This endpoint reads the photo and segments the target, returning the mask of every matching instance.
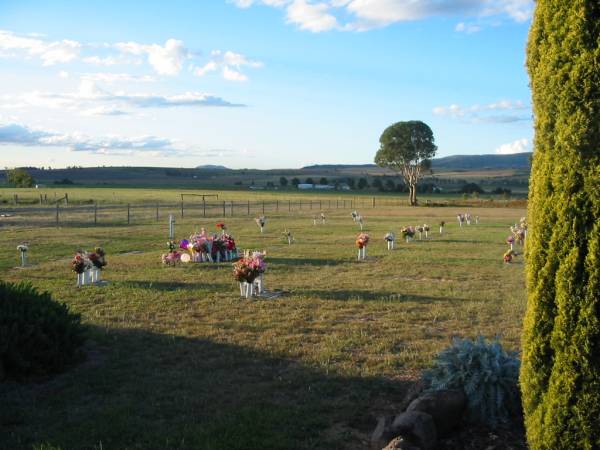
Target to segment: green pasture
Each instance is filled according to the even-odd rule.
[[[241,300],[229,263],[183,265],[173,268],[161,266],[160,256],[166,250],[167,228],[165,221],[124,226],[46,227],[0,227],[0,275],[7,281],[29,281],[80,313],[89,331],[85,360],[58,377],[24,384],[0,384],[0,448],[13,449],[53,446],[65,449],[339,449],[365,448],[377,416],[395,411],[407,388],[431,362],[433,356],[450,343],[452,337],[500,336],[507,348],[518,350],[525,299],[522,255],[511,265],[502,264],[508,227],[526,213],[522,208],[413,208],[388,206],[363,209],[365,230],[371,237],[365,262],[356,261],[355,237],[359,231],[348,210],[325,210],[327,225],[313,226],[313,211],[268,215],[265,233],[261,235],[252,217],[226,217],[225,221],[241,248],[267,250],[266,289],[286,291],[279,299]],[[103,276],[110,283],[105,287],[77,287],[68,263],[76,249],[104,246],[110,262]],[[172,200],[172,190],[78,190],[76,196],[110,199],[114,192],[121,201]],[[185,238],[202,226],[214,231],[217,218],[177,218],[177,238]],[[405,243],[399,235],[402,225],[430,224],[430,239]],[[18,270],[18,243],[29,241],[31,267]],[[480,216],[480,224],[459,228],[455,216],[460,211]],[[397,249],[388,253],[382,235],[391,230],[398,234]],[[227,192],[228,198],[238,195],[268,198],[269,193]],[[281,234],[287,226],[297,241],[289,247]],[[444,236],[437,231],[441,220],[447,221]]]

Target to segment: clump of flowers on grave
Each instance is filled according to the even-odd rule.
[[[513,235],[509,235],[506,239],[506,242],[510,245],[514,244],[515,240],[515,239]]]
[[[220,222],[216,224],[217,229],[221,230],[223,232],[227,229],[225,223],[221,222]]]
[[[29,249],[27,244],[24,243],[17,246],[17,250],[21,252],[22,253],[26,253]]]
[[[512,262],[513,258],[517,256],[517,253],[510,249],[508,251],[504,253],[503,258],[504,263],[508,263],[507,264]]]
[[[366,233],[361,233],[357,236],[356,240],[356,244],[359,249],[361,249],[367,246],[369,241],[369,235]]]
[[[74,256],[71,262],[71,267],[74,272],[78,274],[82,274],[89,269],[90,265],[89,261],[82,252],[77,252]]]
[[[90,253],[89,257],[92,262],[92,263],[96,268],[101,269],[107,265],[106,257],[106,253],[102,247],[96,247],[93,253]],[[92,255],[94,255],[93,259]]]
[[[359,216],[358,212],[355,210],[351,212],[351,216],[354,222],[355,221],[356,221]]]
[[[257,224],[262,230],[266,224],[266,218],[265,216],[261,216],[257,218],[255,218],[256,225]]]
[[[388,242],[393,242],[395,239],[395,234],[393,232],[389,232],[384,235],[384,240]]]
[[[425,224],[423,225],[423,229],[425,232],[429,232],[430,230],[430,229],[429,225]]]
[[[176,249],[181,246],[181,242],[179,245],[173,241],[168,241],[167,244],[169,251],[168,253],[162,255],[161,258],[163,264],[169,266],[175,266],[181,259],[181,253]]]
[[[256,278],[266,271],[266,264],[264,260],[266,255],[262,252],[254,252],[251,254],[248,253],[233,264],[233,275],[235,280],[241,283],[253,283]]]
[[[406,227],[404,227],[401,229],[401,233],[403,237],[403,238],[408,239],[413,238],[416,232],[414,227],[410,226]]]

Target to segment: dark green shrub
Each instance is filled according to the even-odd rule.
[[[520,409],[520,401],[518,385],[518,379],[520,363],[515,354],[505,352],[498,340],[488,343],[482,336],[473,341],[468,339],[455,339],[452,345],[437,355],[432,368],[425,372],[424,377],[432,390],[453,389],[463,389],[467,397],[468,402],[467,419],[472,422],[485,424],[493,427],[499,423],[507,421],[519,413]]]
[[[29,377],[50,374],[61,370],[78,356],[78,350],[83,341],[83,332],[79,316],[69,312],[66,305],[54,301],[48,292],[41,293],[27,283],[12,284],[0,281],[0,362],[5,376],[12,379],[21,380]]]

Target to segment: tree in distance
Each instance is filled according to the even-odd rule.
[[[288,179],[286,177],[282,176],[279,180],[279,183],[281,187],[286,187],[288,184]]]
[[[327,185],[328,183],[328,179],[324,177],[321,177],[319,181],[319,184],[323,185]]]
[[[291,184],[296,187],[300,184],[300,180],[296,177],[295,177],[291,180]]]
[[[369,187],[369,185],[368,181],[364,178],[360,178],[357,186],[359,190],[362,190]]]
[[[434,142],[433,133],[429,126],[420,121],[408,121],[404,122],[398,122],[385,129],[380,138],[380,147],[375,156],[375,163],[381,167],[392,169],[402,175],[409,190],[409,199],[412,206],[417,205],[417,185],[424,172],[431,168],[431,160],[435,155],[437,148]]]
[[[8,184],[12,185],[19,188],[26,188],[35,186],[35,181],[33,177],[24,169],[20,168],[11,169],[6,171],[7,180]]]
[[[305,183],[308,184],[315,184],[313,179],[310,177],[306,179]]]

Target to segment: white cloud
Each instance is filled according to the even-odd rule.
[[[258,4],[281,8],[286,7],[286,18],[288,22],[298,25],[300,29],[316,32],[332,30],[363,31],[400,22],[421,20],[433,17],[470,17],[474,18],[504,16],[518,22],[524,22],[530,18],[533,10],[533,0],[341,0],[316,1],[310,0],[233,0],[234,4],[241,8],[246,8]],[[475,32],[480,30],[479,25],[468,25],[459,23],[457,31]],[[340,24],[340,17],[348,20],[344,25]]]
[[[81,82],[78,91],[69,93],[58,93],[34,91],[18,96],[8,96],[0,97],[0,107],[7,108],[42,107],[74,110],[88,114],[100,115],[115,115],[117,110],[121,114],[126,114],[126,108],[160,108],[183,107],[239,107],[244,105],[231,103],[219,97],[210,94],[197,92],[186,92],[182,94],[168,96],[152,94],[128,94],[122,91],[113,93],[98,87],[94,80],[84,77]],[[113,111],[110,114],[106,111]]]
[[[482,105],[477,104],[464,107],[457,104],[452,104],[448,106],[436,106],[433,110],[434,115],[450,117],[456,119],[463,119],[472,122],[503,123],[507,123],[527,120],[531,120],[529,116],[522,113],[516,114],[520,111],[525,111],[530,109],[521,101],[502,100],[498,102]]]
[[[191,58],[191,53],[183,44],[183,42],[175,39],[168,39],[163,46],[156,44],[146,45],[133,42],[123,42],[115,44],[115,48],[125,53],[129,53],[136,56],[146,56],[149,63],[159,75],[176,75],[181,71],[184,61]]]
[[[24,36],[18,35],[10,31],[0,30],[0,52],[4,55],[6,51],[9,56],[16,56],[23,53],[29,57],[36,57],[40,59],[44,66],[49,66],[59,63],[67,63],[77,58],[81,50],[82,46],[79,42],[71,40],[49,41],[38,37]]]
[[[455,31],[459,32],[463,32],[467,34],[472,34],[478,32],[482,29],[480,25],[464,23],[465,22],[459,22],[455,27]]]
[[[513,154],[526,152],[530,152],[529,145],[529,139],[523,138],[513,142],[504,144],[499,146],[496,150],[496,154]]]
[[[170,139],[153,136],[126,137],[118,136],[91,137],[80,133],[59,133],[45,130],[33,129],[23,124],[11,123],[9,124],[0,124],[0,145],[10,145],[52,147],[65,147],[76,152],[86,152],[99,154],[116,155],[170,156],[177,157],[188,155],[198,157],[220,157],[229,151],[219,150],[202,150],[180,145]]]
[[[0,30],[0,58],[39,58],[45,66],[77,61],[96,66],[139,65],[146,61],[157,74],[171,76],[180,74],[187,61],[197,59],[198,53],[188,49],[181,40],[171,38],[166,40],[163,45],[153,43],[148,44],[131,41],[125,42],[95,44],[89,43],[81,43],[71,40],[51,41],[42,36],[19,35],[10,31]],[[256,68],[262,67],[262,63],[250,59],[243,55],[230,51],[223,52],[218,50],[211,52],[211,59],[202,67],[194,69],[194,73],[199,76],[220,69],[226,79],[237,81],[244,81],[249,78],[241,71],[241,67]],[[275,6],[284,2],[264,1],[268,6]],[[101,81],[110,82],[107,75]],[[136,81],[147,81],[140,78]],[[188,69],[194,68],[189,64]]]
[[[89,80],[95,82],[115,83],[118,82],[152,82],[157,80],[151,76],[138,76],[125,73],[97,72],[95,73],[85,73],[81,75],[81,80]]]
[[[261,62],[252,60],[241,54],[230,51],[223,52],[219,50],[213,50],[211,53],[211,59],[203,66],[194,69],[193,73],[198,76],[203,76],[208,73],[216,71],[220,68],[222,69],[222,74],[225,79],[231,81],[247,81],[248,77],[240,71],[243,67],[258,68],[264,66]]]
[[[295,24],[301,29],[313,32],[318,32],[327,31],[340,28],[338,21],[334,15],[330,14],[330,6],[325,3],[311,3],[304,0],[295,0],[287,7],[287,22]]]

